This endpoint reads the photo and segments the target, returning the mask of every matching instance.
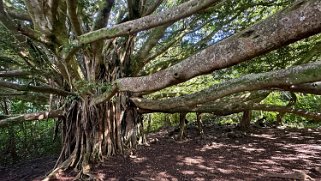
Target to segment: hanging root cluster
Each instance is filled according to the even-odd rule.
[[[66,107],[65,116],[62,120],[61,128],[62,140],[62,149],[54,170],[47,178],[51,178],[55,176],[59,170],[66,170],[72,168],[78,173],[77,178],[83,178],[92,179],[93,175],[90,174],[92,164],[104,160],[106,157],[117,154],[124,154],[136,147],[137,143],[143,140],[144,136],[142,120],[142,116],[137,111],[136,107],[131,104],[125,96],[117,95],[114,100],[99,105],[93,106],[89,106],[90,98],[85,98],[74,100]]]

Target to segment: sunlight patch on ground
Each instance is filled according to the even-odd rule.
[[[141,171],[140,170],[140,174],[145,175],[149,175],[150,173],[151,171],[152,173],[152,169],[146,169]]]
[[[212,142],[211,144],[207,144],[200,149],[195,149],[198,151],[205,152],[213,149],[217,149],[223,147],[224,145],[224,144]]]
[[[273,156],[270,158],[272,159],[286,161],[295,161],[300,160],[298,158],[288,157]]]
[[[183,163],[185,163],[185,164],[190,166],[194,165],[198,165],[203,163],[206,161],[202,158],[204,157],[197,156],[195,157],[185,157],[183,161],[182,159]]]
[[[217,170],[222,173],[227,174],[232,174],[234,171],[235,170],[227,169],[218,168]]]
[[[162,181],[169,180],[174,181],[178,181],[178,179],[177,178],[170,175],[169,173],[165,172],[161,172],[159,173],[158,173],[154,179],[157,180]]]
[[[198,168],[205,170],[212,171],[210,170],[214,170],[214,168],[210,167],[209,167],[205,165],[200,164],[199,166],[198,164]]]
[[[107,176],[103,173],[99,173],[98,172],[97,177],[99,180],[104,180],[106,177]]]
[[[314,156],[311,156],[303,154],[299,154],[295,157],[297,157],[301,159],[307,159],[314,158]]]
[[[249,162],[252,164],[259,165],[264,165],[265,163],[264,162],[254,161]]]
[[[131,157],[133,161],[133,162],[138,163],[144,163],[142,162],[147,161],[147,158],[145,157],[137,157],[135,154],[135,157]]]
[[[272,140],[278,139],[276,138],[272,135],[266,134],[251,134],[251,136],[260,138],[264,138]]]
[[[260,160],[264,162],[263,163],[271,165],[278,165],[278,163],[274,161],[269,159],[264,159],[266,160]]]
[[[320,153],[321,151],[321,146],[317,145],[313,145],[309,144],[311,145],[303,144],[297,144],[295,148],[294,147],[295,151],[303,153],[316,154]]]
[[[247,147],[243,146],[242,149],[245,150],[243,151],[247,153],[256,152],[262,152],[267,151],[265,149],[261,148],[256,148],[254,147],[250,148],[252,147]]]
[[[194,175],[195,173],[195,171],[189,170],[185,170],[181,171],[182,174],[187,175]]]

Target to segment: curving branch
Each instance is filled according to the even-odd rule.
[[[321,82],[319,81],[317,82],[307,83],[303,84],[287,86],[282,86],[278,88],[280,88],[284,90],[296,92],[307,93],[318,95],[321,95]]]
[[[133,60],[135,61],[134,64],[137,65],[133,67],[134,71],[133,75],[137,75],[137,74],[140,70],[147,62],[146,60],[151,50],[155,47],[158,42],[163,36],[165,32],[165,31],[169,25],[168,23],[168,25],[164,25],[156,28],[152,30],[147,39],[138,51],[136,55],[134,55]]]
[[[59,89],[53,88],[49,86],[41,86],[23,85],[10,82],[8,82],[0,80],[0,87],[2,87],[12,89],[19,91],[28,91],[44,93],[54,94],[63,96],[74,95],[76,94],[70,92]]]
[[[102,39],[107,39],[125,35],[132,34],[155,27],[163,25],[174,22],[180,19],[190,16],[195,13],[203,9],[207,8],[220,2],[222,0],[201,0],[203,1],[195,0],[191,0],[178,6],[158,13],[147,16],[141,18],[116,25],[111,28],[106,27],[95,31],[84,34],[78,37],[78,39],[73,41],[70,45],[75,48],[85,44],[93,42]]]
[[[221,116],[230,114],[235,113],[235,110],[239,110],[243,108],[245,104],[246,105],[247,105],[260,102],[268,96],[272,91],[260,90],[259,91],[243,92],[234,94],[229,96],[223,97],[214,101],[207,102],[203,104],[200,104],[194,107],[188,107],[190,106],[182,107],[177,107],[169,110],[163,111],[165,110],[157,110],[156,112],[164,112],[170,113],[185,112],[191,112],[210,113],[214,113],[217,115],[221,115]],[[147,113],[154,112],[156,111],[154,110],[142,109],[139,110],[143,113]]]
[[[290,107],[286,106],[281,106],[264,104],[260,104],[261,101],[269,95],[270,91],[254,91],[249,93],[243,93],[222,98],[215,101],[202,104],[192,108],[190,107],[184,107],[174,108],[170,110],[165,111],[167,113],[187,112],[210,113],[219,116],[225,116],[250,110],[264,111],[273,112],[278,112],[281,114],[286,114],[288,113],[293,114],[310,119],[317,121],[321,121],[321,113],[317,112],[311,112],[303,109]],[[142,113],[147,113],[154,112],[154,111],[143,109],[139,111]]]
[[[304,109],[294,108],[289,107],[285,106],[266,105],[259,104],[255,104],[250,107],[249,108],[249,109],[254,110],[258,110],[275,112],[284,113],[290,113],[303,117],[314,120],[319,121],[321,121],[321,113],[315,112],[310,112]]]
[[[18,31],[17,25],[15,23],[9,16],[5,10],[4,3],[3,5],[3,0],[0,0],[0,20],[6,28],[12,32],[13,33],[14,33],[15,38],[21,42],[25,41],[25,38],[21,36],[20,35]]]
[[[28,13],[24,13],[18,12],[12,9],[9,9],[8,12],[9,16],[13,18],[13,19],[24,20],[22,21],[27,21],[31,22],[31,19]]]
[[[199,75],[211,73],[212,71],[228,67],[245,61],[296,41],[313,35],[317,33],[321,32],[321,25],[320,21],[321,11],[321,1],[315,0],[306,1],[306,0],[294,5],[267,19],[227,39],[207,48],[177,64],[166,69],[148,76],[138,77],[130,77],[117,80],[117,84],[120,91],[127,91],[143,93],[147,93],[159,90],[166,87],[183,82]]]
[[[43,120],[50,118],[55,118],[62,117],[63,115],[63,111],[61,110],[52,110],[54,111],[50,111],[33,113],[18,115],[14,115],[10,117],[10,115],[8,116],[2,117],[6,119],[4,119],[0,120],[0,127],[5,127],[14,124],[21,123],[25,121]],[[1,119],[1,115],[0,117]]]
[[[78,36],[82,34],[82,30],[81,26],[80,21],[78,18],[77,12],[77,8],[78,0],[67,0],[66,3],[67,4],[68,16],[71,23],[73,29],[76,35]]]
[[[102,6],[100,7],[100,11],[99,11],[96,19],[94,23],[93,30],[97,30],[101,28],[105,28],[107,26],[109,17],[110,16],[111,8],[112,8],[114,4],[114,0],[104,0]]]
[[[226,109],[214,106],[210,107],[202,106],[192,111],[201,112],[205,112],[214,114],[220,116],[224,116],[236,113],[243,112],[247,110],[265,111],[270,112],[278,112],[281,114],[286,114],[288,113],[303,117],[317,121],[321,121],[321,113],[317,112],[311,112],[307,110],[303,109],[284,106],[269,105],[265,104],[251,103],[239,103],[231,109]]]
[[[176,108],[180,108],[189,107],[189,109],[195,108],[199,104],[203,104],[207,102],[211,101],[239,92],[257,90],[290,86],[309,82],[313,82],[321,80],[321,74],[318,73],[321,71],[321,61],[303,65],[302,65],[280,70],[268,72],[267,73],[251,74],[235,79],[230,80],[222,83],[213,85],[209,88],[196,93],[184,96],[169,99],[157,100],[152,100],[141,98],[130,98],[139,108],[152,110],[159,111],[165,111],[170,110]]]
[[[3,1],[1,0],[0,1],[0,20],[7,29],[11,31],[11,32],[14,36],[16,40],[18,40],[20,49],[25,51],[29,46],[26,40],[27,40],[25,36],[29,37],[30,38],[43,43],[45,44],[48,43],[43,41],[39,38],[40,34],[38,32],[34,31],[26,26],[20,25],[22,24],[17,24],[5,10],[4,7]],[[18,53],[21,54],[21,52]]]
[[[29,75],[32,74],[30,71],[16,70],[13,70],[9,71],[0,71],[0,77],[24,77]]]

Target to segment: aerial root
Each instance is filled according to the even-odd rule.
[[[59,165],[44,178],[43,181],[48,181],[52,180],[56,178],[57,174],[59,174],[60,171],[65,171],[69,166],[71,162],[71,158],[64,161],[64,162]]]

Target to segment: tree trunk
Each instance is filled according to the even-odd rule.
[[[249,110],[247,110],[243,112],[243,114],[242,118],[240,122],[240,129],[243,131],[247,131],[249,129],[251,120],[251,111]]]
[[[117,154],[126,154],[136,147],[139,139],[141,143],[145,142],[144,137],[142,118],[141,114],[137,112],[137,107],[130,101],[131,93],[125,92],[117,93],[112,100],[96,105],[90,104],[94,96],[91,92],[95,92],[100,95],[104,90],[100,87],[95,87],[80,94],[80,96],[70,101],[66,106],[65,115],[62,121],[62,129],[63,147],[60,155],[55,167],[56,168],[50,175],[54,175],[57,170],[62,169],[74,168],[79,171],[78,178],[87,177],[92,180],[90,172],[93,163],[103,160],[106,157]],[[86,67],[86,72],[89,85],[102,84],[109,85],[118,78],[130,76],[131,72],[130,67],[130,59],[132,40],[128,36],[126,40],[120,40],[116,43],[102,55],[98,53],[93,55],[91,54],[84,54],[84,59],[97,61]],[[96,51],[102,51],[99,47],[99,42],[93,45],[97,48]],[[104,61],[104,64],[99,64],[100,61]]]
[[[186,130],[185,132],[186,125],[186,121],[185,123],[186,119],[186,113],[180,113],[180,122],[179,126],[180,128],[179,135],[178,139],[181,140],[184,138],[186,133],[185,134]]]
[[[197,111],[196,115],[198,127],[199,133],[202,139],[204,136],[203,125],[201,117],[201,113],[198,113]]]
[[[280,126],[282,124],[282,120],[285,114],[286,113],[279,113],[276,118],[276,126]]]
[[[140,137],[143,137],[143,126],[141,117],[134,106],[128,102],[123,102],[125,97],[119,94],[114,102],[111,101],[97,106],[89,106],[90,99],[83,100],[77,99],[72,101],[66,113],[62,127],[63,147],[60,156],[56,165],[56,168],[60,169],[75,168],[82,173],[78,176],[89,175],[91,164],[101,160],[105,157],[117,154],[124,154],[125,151],[135,148]]]

